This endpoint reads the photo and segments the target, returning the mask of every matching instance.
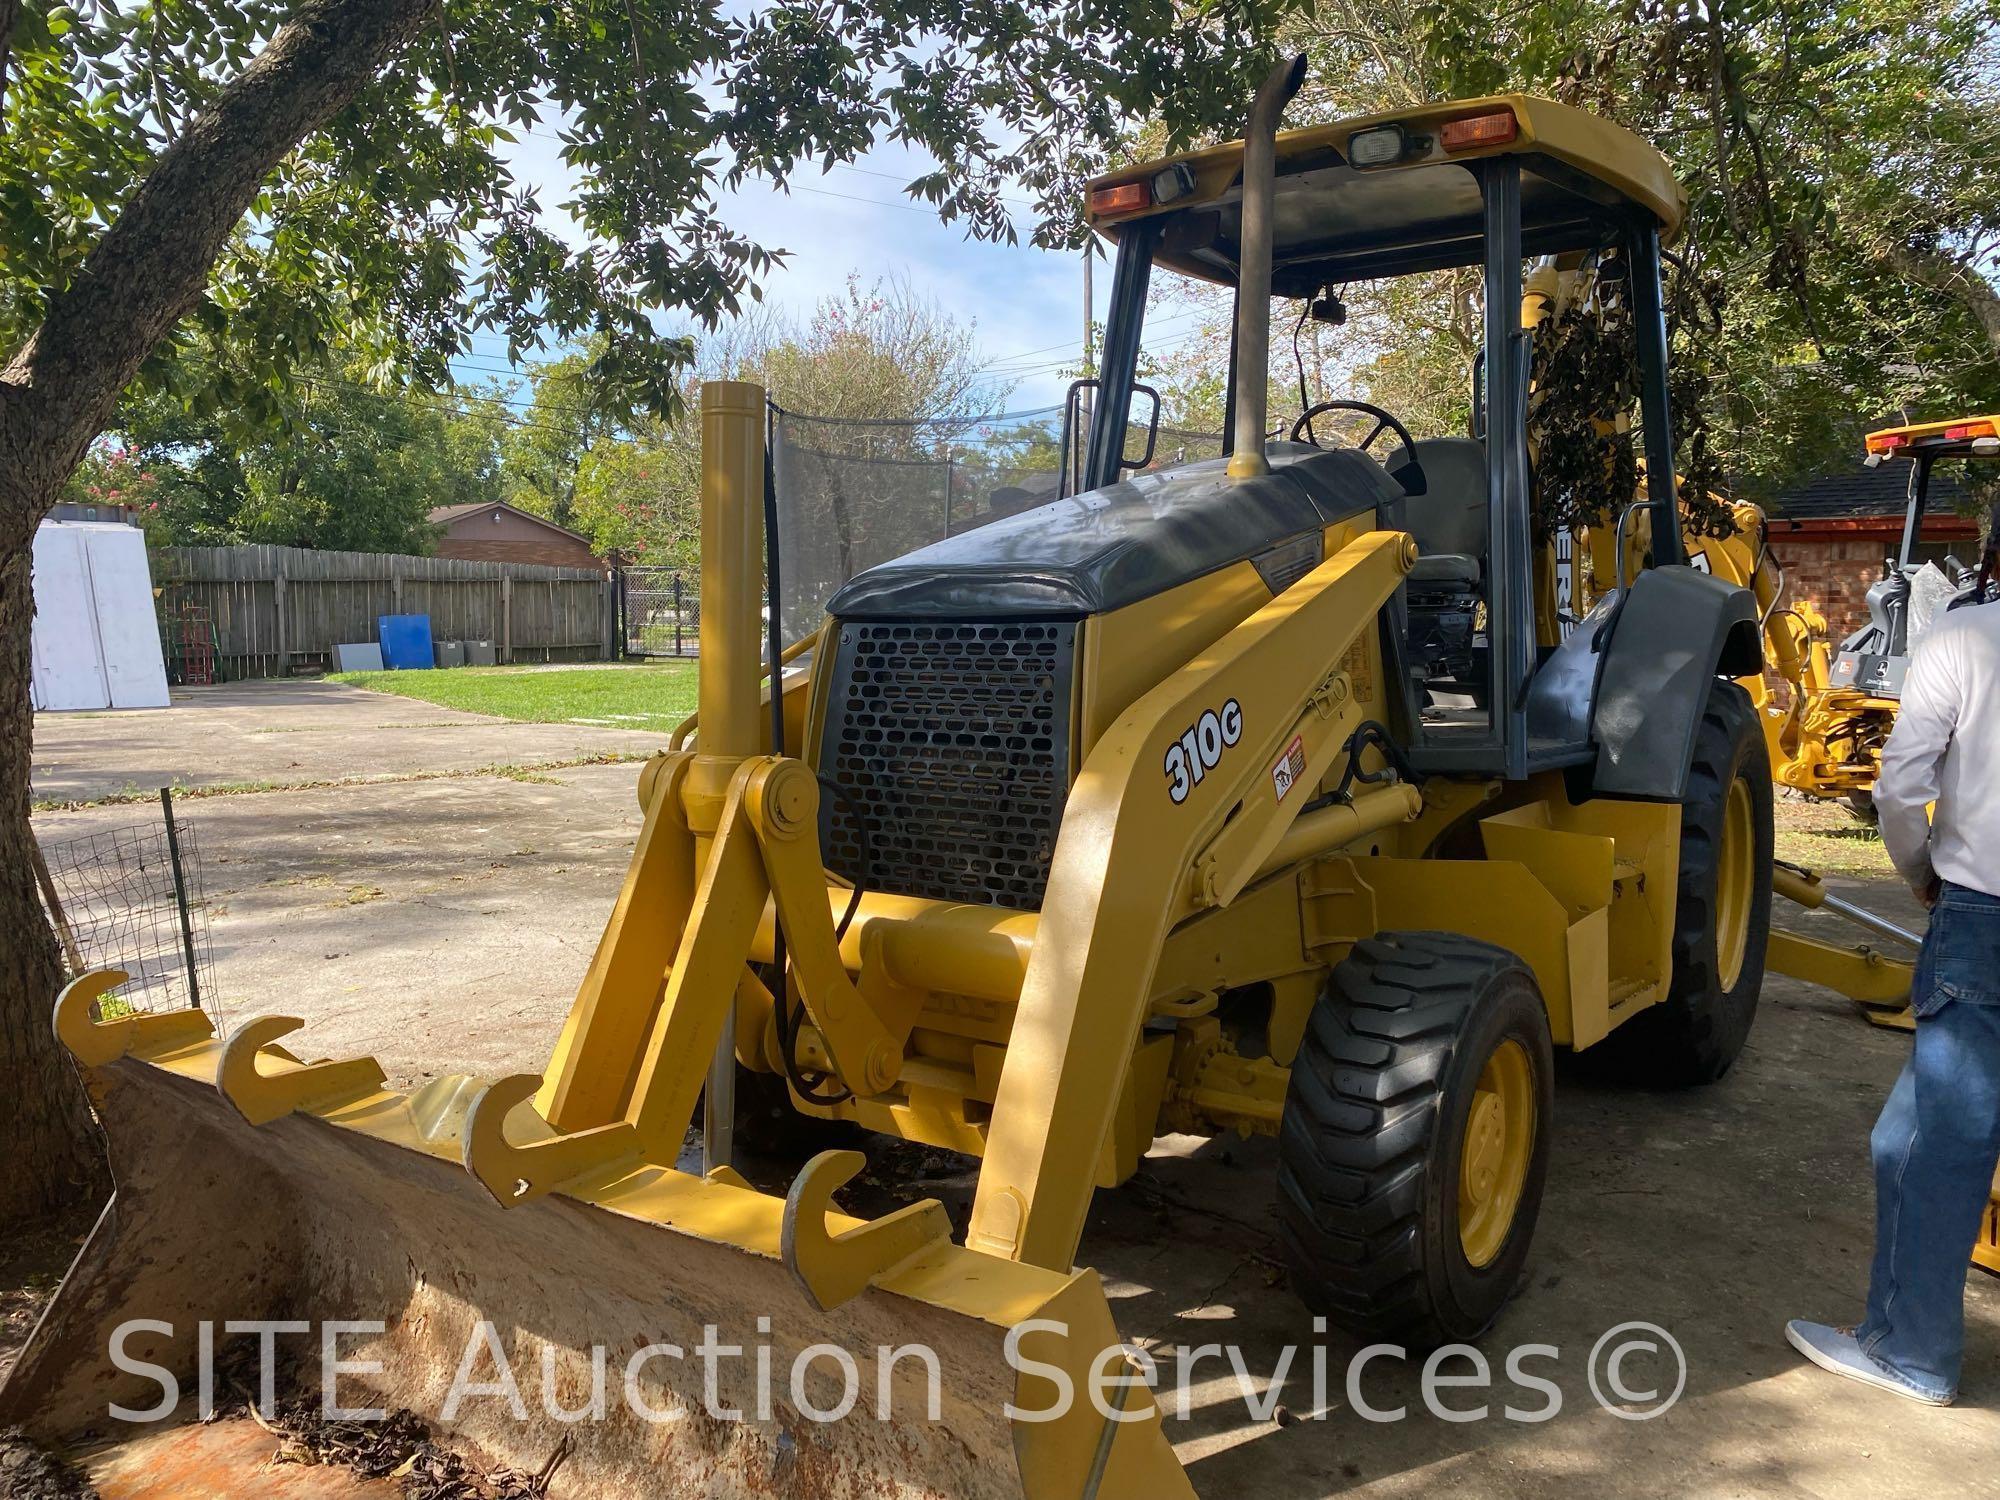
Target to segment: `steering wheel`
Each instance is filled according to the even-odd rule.
[[[1355,400],[1329,400],[1314,404],[1304,411],[1291,430],[1290,441],[1304,441],[1320,447],[1312,429],[1313,418],[1338,410],[1358,411],[1376,419],[1376,424],[1354,448],[1365,453],[1385,430],[1391,432],[1400,443],[1405,463],[1392,473],[1407,495],[1421,495],[1427,492],[1427,482],[1414,450],[1414,441],[1407,428],[1390,412],[1372,403]]]

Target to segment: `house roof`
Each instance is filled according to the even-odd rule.
[[[1909,464],[1902,462],[1885,462],[1871,469],[1860,464],[1809,480],[1777,495],[1769,509],[1773,517],[1790,521],[1894,518],[1899,524],[1908,504]],[[1946,466],[1940,465],[1932,471],[1926,514],[1940,516],[1961,510],[1970,500],[1966,485]]]
[[[553,531],[574,538],[588,546],[589,539],[542,516],[504,502],[479,502],[434,508],[428,514],[428,519],[433,525],[448,526],[457,521],[493,511],[505,511]]]

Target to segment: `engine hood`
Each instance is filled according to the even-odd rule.
[[[1322,451],[1305,444],[1269,444],[1270,474],[1250,479],[1229,480],[1222,458],[1134,475],[1116,484],[1030,509],[935,543],[857,574],[832,595],[827,612],[839,619],[1081,617],[1114,610],[1248,558],[1287,540],[1372,509],[1391,525],[1403,494],[1377,462],[1353,450]]]

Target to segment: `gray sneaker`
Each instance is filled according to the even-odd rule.
[[[1790,1343],[1816,1365],[1825,1370],[1930,1406],[1950,1406],[1954,1398],[1951,1393],[1932,1393],[1919,1388],[1872,1357],[1860,1345],[1853,1330],[1794,1319],[1785,1326],[1786,1337]]]

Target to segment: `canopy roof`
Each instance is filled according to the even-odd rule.
[[[1273,290],[1294,297],[1349,279],[1478,263],[1483,257],[1484,211],[1479,182],[1465,165],[1501,155],[1520,161],[1523,247],[1530,256],[1593,249],[1636,212],[1653,217],[1664,240],[1676,235],[1685,213],[1685,196],[1662,154],[1634,133],[1578,109],[1528,95],[1501,95],[1406,108],[1278,134]],[[1156,259],[1187,274],[1228,285],[1237,280],[1243,144],[1239,139],[1107,174],[1090,184],[1090,201],[1096,205],[1103,189],[1131,184],[1171,184],[1172,201],[1111,212],[1089,211],[1092,226],[1116,239],[1127,225],[1152,216],[1167,216]],[[1402,131],[1403,149],[1395,160],[1357,167],[1348,160],[1352,139],[1393,125]],[[1447,148],[1445,126],[1507,113],[1514,119],[1507,139]]]
[[[1932,457],[2000,456],[2000,414],[1980,417],[1965,417],[1887,428],[1869,433],[1865,440],[1867,453],[1876,456],[1921,452]]]

